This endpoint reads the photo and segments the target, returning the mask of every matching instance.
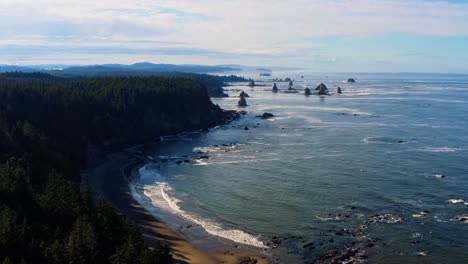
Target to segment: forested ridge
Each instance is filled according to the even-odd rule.
[[[94,204],[86,189],[80,186],[80,170],[84,166],[87,150],[91,146],[106,150],[116,149],[150,140],[162,135],[172,134],[188,130],[203,129],[223,122],[232,115],[222,110],[210,101],[205,87],[189,78],[172,77],[120,77],[65,80],[34,73],[33,75],[23,74],[13,74],[0,75],[0,254],[2,263],[171,263],[171,257],[168,248],[162,245],[153,250],[146,247],[142,238],[135,226],[123,217],[117,214],[109,203]]]

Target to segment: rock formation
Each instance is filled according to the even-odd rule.
[[[351,78],[350,78],[346,81],[349,83],[355,83],[355,79]]]
[[[255,87],[256,85],[254,81],[255,80],[250,80],[248,86],[251,87]]]
[[[316,90],[320,91],[318,93],[318,95],[328,95],[328,89],[325,84],[321,83],[315,90]]]
[[[239,95],[238,97],[242,98],[243,97],[249,97],[249,95],[243,91],[242,91]]]
[[[342,94],[342,90],[341,87],[338,87],[337,90],[337,94]]]
[[[307,96],[311,95],[311,91],[307,86],[304,90],[306,96]]]
[[[246,97],[241,97],[238,103],[238,106],[241,107],[245,107],[247,106],[247,102],[245,98]]]
[[[256,116],[262,119],[269,119],[274,117],[275,116],[271,113],[266,112],[262,115],[260,116]]]
[[[276,84],[275,82],[272,89],[273,93],[277,93],[278,92],[278,88]]]

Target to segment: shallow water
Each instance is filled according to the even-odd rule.
[[[267,253],[285,263],[301,263],[315,259],[325,252],[336,247],[339,253],[348,247],[358,248],[368,256],[368,263],[466,263],[468,259],[468,224],[457,221],[457,216],[468,214],[468,202],[452,203],[450,199],[468,201],[468,76],[456,75],[378,74],[303,74],[305,78],[289,73],[280,73],[278,78],[291,77],[296,80],[294,87],[301,90],[296,94],[274,93],[264,90],[271,89],[272,83],[265,77],[261,87],[229,86],[231,98],[212,99],[224,109],[236,109],[238,89],[249,93],[247,112],[241,119],[223,128],[212,129],[209,133],[191,133],[167,138],[155,147],[148,147],[145,152],[156,159],[160,156],[176,157],[168,162],[148,165],[140,169],[142,180],[134,182],[135,194],[151,198],[156,210],[172,213],[168,221],[180,226],[179,219],[192,223],[200,230],[241,243],[268,248]],[[339,84],[343,90],[343,95],[320,98],[315,96],[305,97],[302,90],[305,86],[314,88],[323,81],[333,92]],[[271,111],[276,117],[270,120],[261,120],[255,116]],[[272,237],[280,237],[282,244],[273,247]],[[343,81],[352,76],[358,81],[352,85]],[[177,164],[176,160],[190,160],[189,163]],[[302,247],[309,242],[315,242],[313,247]],[[197,159],[202,155],[209,155],[210,159]],[[286,83],[279,83],[280,89],[286,89]]]

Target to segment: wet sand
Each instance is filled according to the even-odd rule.
[[[87,179],[87,184],[95,199],[106,199],[111,202],[116,209],[135,223],[140,229],[145,240],[150,247],[158,243],[163,243],[169,245],[172,250],[174,259],[176,263],[189,263],[200,264],[223,263],[240,263],[242,259],[249,258],[255,258],[260,263],[268,263],[266,259],[258,253],[244,249],[233,247],[220,247],[208,252],[201,251],[196,246],[191,244],[179,234],[173,231],[164,223],[156,218],[146,210],[136,201],[133,198],[128,185],[128,176],[131,172],[140,162],[133,154],[122,152],[119,153],[109,154],[103,162],[90,170]]]

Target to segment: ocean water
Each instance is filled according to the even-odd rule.
[[[248,93],[246,112],[240,119],[226,126],[212,129],[208,133],[194,132],[164,138],[161,143],[148,146],[143,150],[151,159],[138,170],[138,175],[131,184],[134,196],[149,209],[192,240],[203,240],[205,233],[222,242],[249,245],[265,252],[275,261],[283,263],[306,263],[321,258],[325,264],[333,258],[325,259],[322,254],[335,250],[338,256],[350,248],[356,249],[363,262],[374,263],[468,263],[468,223],[461,221],[463,216],[468,216],[468,75],[380,74],[328,74],[281,72],[269,77],[257,77],[259,73],[251,73],[259,86],[251,88],[239,83],[226,88],[231,97],[211,100],[225,109],[238,109],[236,96],[242,90]],[[298,93],[271,93],[272,78],[292,77]],[[344,94],[325,97],[303,96],[304,87],[316,88],[323,81],[333,93],[339,85]],[[274,119],[262,120],[256,116],[268,111],[275,115]],[[278,83],[280,89],[287,90],[287,83]],[[349,77],[355,78],[357,83],[346,83]],[[210,159],[199,159],[206,154]]]

